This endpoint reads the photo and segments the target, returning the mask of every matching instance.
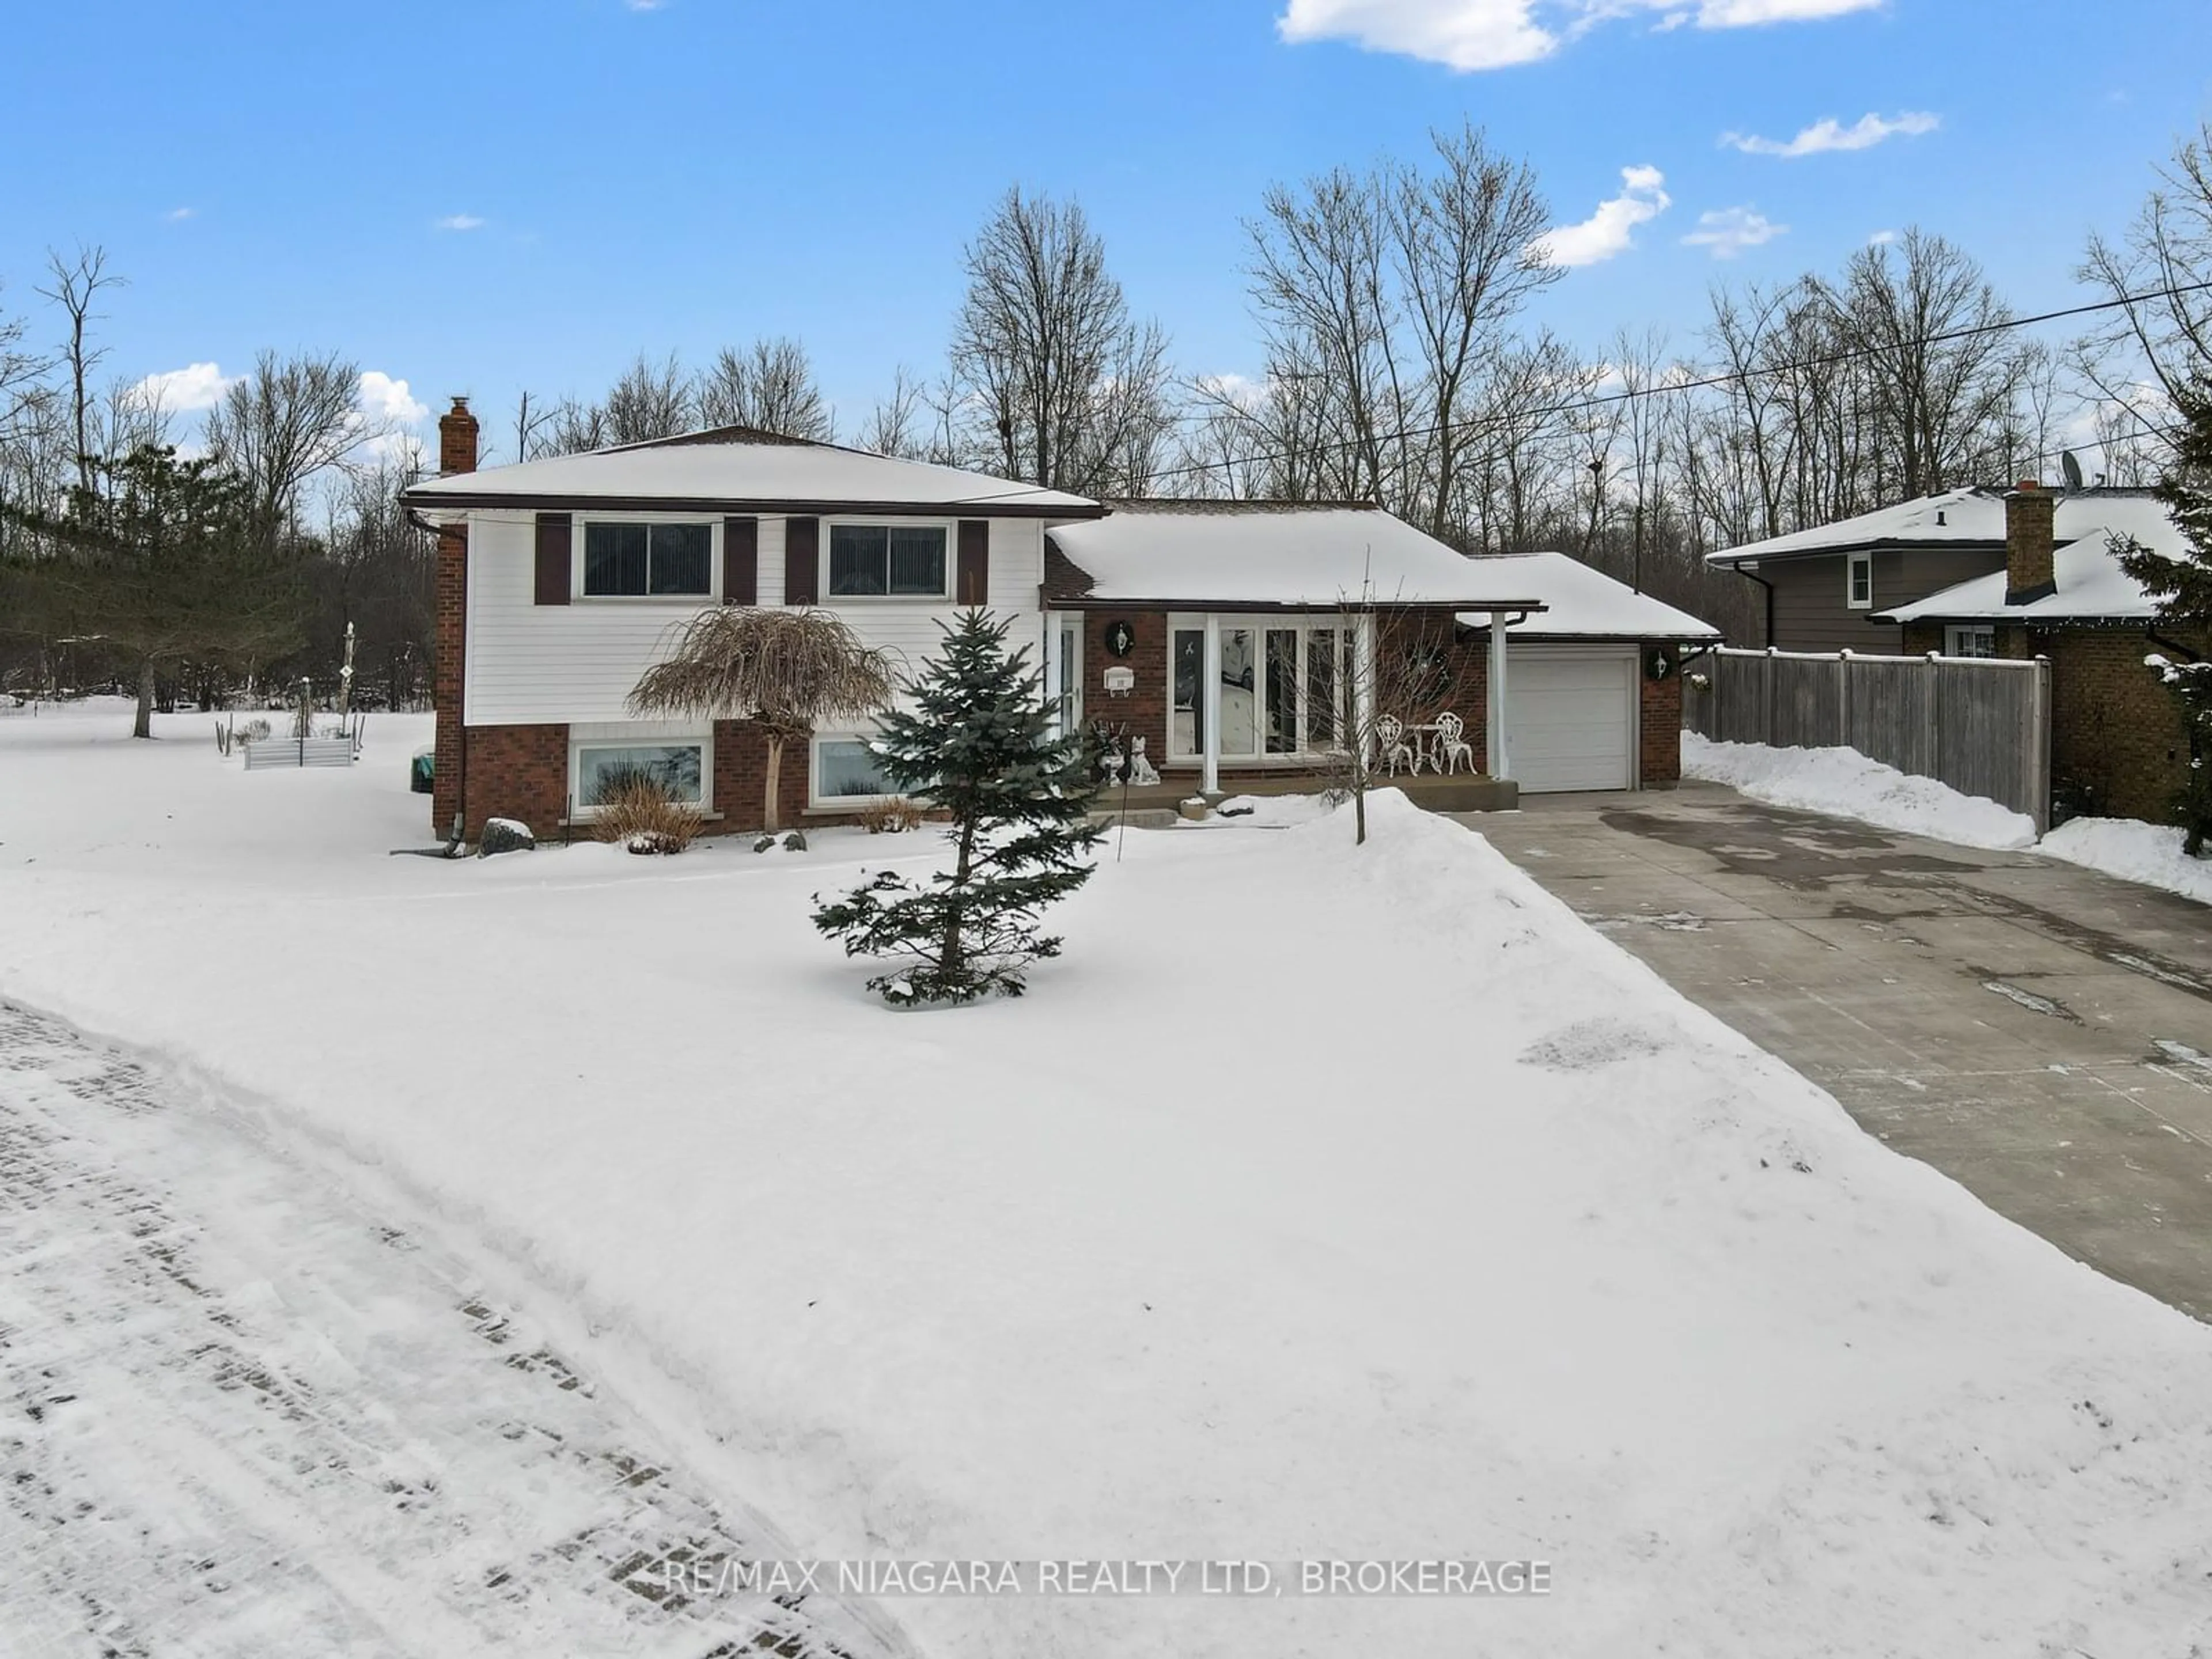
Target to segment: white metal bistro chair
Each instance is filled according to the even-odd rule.
[[[1376,740],[1388,775],[1395,777],[1401,758],[1416,776],[1420,769],[1420,759],[1418,749],[1407,740],[1407,729],[1403,721],[1393,715],[1383,715],[1376,723]]]
[[[1455,770],[1462,761],[1470,774],[1474,771],[1472,746],[1464,738],[1465,724],[1462,717],[1449,710],[1438,714],[1435,723],[1437,769],[1449,775]]]

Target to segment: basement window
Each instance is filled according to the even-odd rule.
[[[1871,553],[1862,552],[1847,555],[1847,605],[1852,609],[1871,609],[1873,603]]]
[[[1946,628],[1944,654],[1950,657],[1966,658],[1995,658],[1997,654],[1994,626],[1984,625],[1952,625]]]
[[[674,800],[704,806],[704,782],[708,771],[708,746],[703,739],[668,743],[638,742],[578,744],[574,752],[574,802],[586,812],[605,805],[624,785],[638,781],[659,787]]]
[[[818,737],[813,741],[811,788],[812,804],[819,809],[856,805],[898,796],[902,792],[881,770],[879,759],[868,740],[860,737]]]

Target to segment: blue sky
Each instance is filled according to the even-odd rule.
[[[1561,225],[1627,200],[1566,245],[1587,259],[1544,300],[1541,319],[1595,354],[1617,325],[1664,327],[1692,356],[1708,283],[1833,269],[1873,233],[1918,222],[1962,242],[2023,311],[2081,298],[2071,272],[2089,228],[2120,227],[2177,137],[2211,113],[2212,5],[2191,0],[951,0],[940,5],[827,0],[389,0],[381,7],[78,0],[12,16],[0,68],[0,307],[54,331],[33,295],[46,246],[101,242],[131,285],[107,296],[108,372],[137,377],[208,363],[234,375],[260,347],[338,349],[429,407],[468,392],[496,430],[520,390],[595,396],[640,349],[697,358],[763,333],[803,337],[843,423],[855,423],[899,362],[933,371],[959,299],[961,243],[1012,182],[1081,199],[1136,310],[1163,320],[1187,373],[1251,372],[1259,356],[1244,293],[1243,228],[1268,182],[1419,148],[1429,128],[1471,119],[1534,165]],[[1825,118],[1878,143],[1772,155]]]

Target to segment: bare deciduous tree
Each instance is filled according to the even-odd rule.
[[[828,441],[834,437],[834,423],[820,395],[805,347],[795,338],[779,337],[757,340],[744,351],[725,347],[699,380],[696,395],[700,423],[707,427],[744,426],[789,437]]]
[[[209,454],[246,484],[257,533],[271,543],[295,522],[304,487],[319,475],[343,464],[360,446],[386,431],[364,416],[359,406],[361,374],[357,364],[334,353],[283,357],[264,349],[249,375],[230,385],[206,419],[204,435]]]
[[[1089,493],[1127,493],[1158,465],[1152,459],[1172,429],[1173,412],[1164,337],[1156,325],[1132,322],[1121,289],[1107,270],[1103,245],[1080,209],[1012,190],[964,253],[968,287],[956,326],[951,355],[955,376],[973,395],[973,417],[983,426],[978,442],[1007,475],[1049,487]]]
[[[69,374],[71,419],[79,489],[89,490],[92,483],[95,447],[91,426],[93,398],[90,386],[92,373],[106,355],[105,349],[91,345],[88,326],[96,318],[92,309],[101,289],[120,285],[124,279],[107,271],[105,248],[80,246],[73,258],[64,258],[58,251],[48,251],[48,270],[52,287],[38,290],[61,308],[68,322],[62,358]]]
[[[675,436],[692,428],[697,424],[691,386],[673,352],[657,365],[641,355],[623,373],[609,392],[601,410],[605,443],[619,446]]]

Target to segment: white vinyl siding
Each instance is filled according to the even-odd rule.
[[[465,720],[469,726],[626,721],[626,697],[643,671],[658,659],[671,629],[699,610],[702,601],[689,598],[643,599],[539,605],[534,603],[534,519],[520,514],[472,515],[470,525]],[[1033,667],[1040,665],[1043,521],[1033,518],[991,520],[988,579],[992,615],[1013,621],[1009,644],[1030,647]],[[872,598],[845,605],[824,595],[822,606],[842,616],[866,643],[890,651],[901,673],[914,672],[939,647],[939,625],[958,614],[950,599]],[[759,519],[757,603],[769,607],[782,604],[786,539],[782,516]],[[721,592],[721,530],[716,523],[713,595]],[[574,553],[580,568],[581,534]]]
[[[1506,695],[1507,750],[1512,775],[1523,793],[1633,788],[1637,783],[1638,708],[1640,690],[1640,657],[1637,647],[1511,645]]]

